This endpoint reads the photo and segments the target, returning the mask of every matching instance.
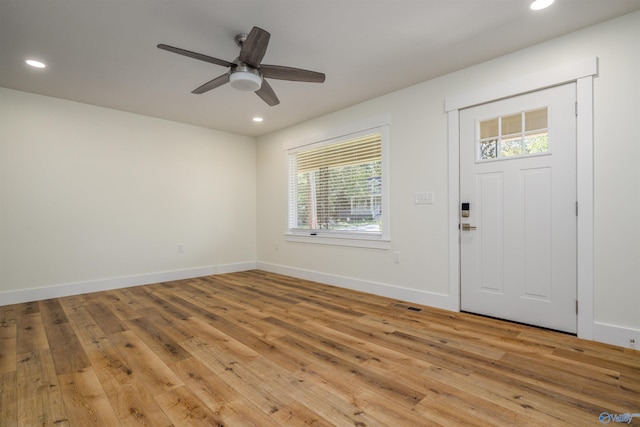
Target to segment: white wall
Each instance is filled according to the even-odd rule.
[[[488,85],[587,57],[599,57],[599,74],[594,80],[594,185],[595,215],[594,310],[596,339],[623,345],[630,335],[640,343],[640,233],[634,213],[640,211],[640,148],[636,128],[640,120],[640,48],[640,11],[519,52],[435,79],[260,138],[257,143],[251,138],[0,88],[0,304],[66,294],[251,268],[257,264],[261,268],[445,308],[458,307],[448,291],[448,196],[447,119],[443,104],[446,97],[471,92]],[[286,212],[286,165],[282,144],[384,113],[391,114],[391,250],[322,246],[285,242]],[[414,205],[413,193],[427,191],[435,193],[435,205]],[[393,251],[400,251],[400,264],[393,263]],[[185,254],[177,253],[178,243],[185,244]]]
[[[595,214],[594,312],[597,340],[627,345],[629,337],[640,338],[640,228],[635,226],[636,212],[640,212],[640,148],[636,128],[640,120],[640,48],[640,11],[434,80],[384,96],[258,139],[257,164],[258,192],[258,259],[262,268],[446,308],[458,307],[448,294],[447,183],[447,118],[443,106],[445,98],[474,91],[489,85],[588,57],[599,57],[599,74],[594,80],[594,190]],[[286,165],[282,147],[289,141],[306,138],[324,129],[336,128],[354,121],[384,113],[391,113],[390,141],[391,147],[391,250],[360,249],[284,242],[283,235],[286,225]],[[431,205],[413,205],[413,192],[434,191],[436,204]],[[393,264],[392,251],[400,251],[401,263]]]
[[[49,296],[242,269],[256,265],[255,139],[67,101],[0,88],[0,293],[0,304]],[[178,244],[184,244],[184,253],[178,253]]]

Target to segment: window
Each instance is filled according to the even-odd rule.
[[[482,121],[479,124],[479,133],[478,160],[491,160],[513,158],[548,153],[549,149],[547,114],[547,107],[539,109],[513,114]]]
[[[387,126],[378,127],[293,148],[287,151],[289,166],[288,240],[355,246],[376,247],[387,247],[372,242],[388,241],[386,182]]]

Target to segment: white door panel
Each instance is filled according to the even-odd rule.
[[[576,177],[575,84],[568,84],[467,109],[460,111],[460,201],[470,203],[469,217],[461,218],[461,223],[466,223],[477,229],[461,230],[461,306],[463,310],[569,332],[576,332]],[[547,107],[548,152],[534,153],[528,155],[482,160],[479,142],[480,124],[501,116],[500,126],[509,127],[508,119],[515,114]]]

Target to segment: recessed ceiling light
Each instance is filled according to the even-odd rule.
[[[263,122],[264,119],[261,117],[256,117],[258,116],[254,117],[251,119],[255,122]]]
[[[44,63],[36,60],[30,59],[24,61],[29,65],[36,68],[44,68],[47,66]]]
[[[539,10],[544,9],[548,7],[552,4],[553,4],[555,0],[536,0],[531,3],[530,8],[533,10]]]

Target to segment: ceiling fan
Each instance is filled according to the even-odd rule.
[[[274,91],[265,78],[304,82],[324,83],[326,76],[322,73],[285,66],[261,64],[269,43],[270,33],[258,27],[253,27],[248,34],[239,34],[235,36],[235,42],[240,48],[240,54],[234,61],[230,62],[202,54],[163,44],[158,44],[157,47],[164,50],[229,68],[228,72],[208,82],[193,90],[193,94],[201,94],[228,83],[236,89],[244,91],[253,91],[265,102],[270,106],[275,106],[280,102]]]

